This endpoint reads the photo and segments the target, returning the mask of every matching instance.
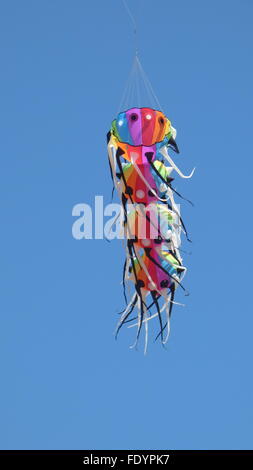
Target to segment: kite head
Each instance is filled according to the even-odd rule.
[[[168,118],[160,111],[154,110],[150,108],[132,108],[124,112],[119,113],[117,117],[112,124],[112,132],[117,139],[132,146],[150,146],[163,141],[166,137],[174,150],[178,152],[177,146],[175,142],[176,130],[172,127]]]

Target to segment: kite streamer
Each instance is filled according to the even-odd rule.
[[[123,227],[126,243],[126,259],[124,264],[123,277],[124,294],[127,306],[121,314],[117,329],[116,336],[123,325],[127,323],[137,329],[136,340],[133,346],[136,345],[143,327],[145,331],[145,352],[147,348],[149,321],[157,317],[159,328],[156,338],[160,338],[163,344],[167,342],[170,330],[170,321],[173,304],[177,303],[175,299],[175,292],[178,288],[182,289],[187,293],[182,283],[186,270],[182,260],[180,247],[182,231],[188,237],[187,231],[180,214],[180,208],[174,199],[174,195],[181,196],[172,186],[172,171],[176,173],[182,178],[191,178],[194,169],[189,176],[183,174],[169,154],[170,149],[179,154],[176,139],[176,131],[169,120],[162,111],[150,108],[135,107],[119,113],[107,135],[109,164],[112,180],[121,201],[123,212]],[[126,287],[129,282],[133,287],[133,296],[127,302]]]

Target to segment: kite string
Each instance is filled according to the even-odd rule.
[[[137,24],[133,15],[128,5],[126,0],[122,0],[124,6],[127,13],[128,14],[133,26],[134,40],[135,50],[135,54],[137,57],[138,53],[138,49],[137,32]]]
[[[141,76],[146,88],[147,92],[149,92],[151,96],[154,101],[158,106],[161,111],[162,111],[162,109],[158,99],[151,84],[151,83],[144,70],[140,60],[139,57],[136,57],[136,59],[140,72]]]
[[[150,82],[144,70],[139,57],[135,55],[133,61],[131,70],[127,79],[125,85],[119,105],[118,112],[122,111],[122,109],[127,109],[129,105],[133,106],[134,104],[140,107],[141,105],[141,100],[145,95],[145,91],[148,101],[154,109],[158,109],[162,111],[162,108]]]
[[[140,60],[139,54],[138,41],[138,34],[137,23],[128,5],[127,0],[122,0],[123,5],[128,16],[131,22],[133,28],[134,38],[134,45],[135,51],[133,63],[131,71],[128,78],[120,101],[120,105],[119,110],[129,108],[130,106],[134,106],[134,101],[139,108],[141,105],[141,100],[144,96],[145,92],[151,106],[158,109],[162,111],[162,108],[156,95],[149,79],[145,72]],[[143,95],[143,90],[145,91]]]

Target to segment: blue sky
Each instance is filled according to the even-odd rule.
[[[1,141],[1,228],[0,407],[0,449],[252,449],[253,390],[252,367],[252,229],[251,212],[252,190],[252,2],[231,0],[159,2],[148,0],[128,1],[138,24],[140,54],[142,63],[165,110],[178,132],[177,141],[181,151],[175,162],[186,172],[196,165],[196,173],[190,181],[177,181],[177,188],[195,202],[195,208],[183,203],[181,209],[193,240],[192,247],[184,243],[184,249],[193,251],[191,256],[185,255],[185,264],[190,268],[184,283],[191,294],[185,299],[178,292],[178,300],[186,300],[187,307],[174,309],[171,335],[167,350],[151,341],[148,355],[128,349],[133,337],[132,331],[125,328],[116,343],[113,336],[118,311],[124,306],[121,279],[124,251],[119,240],[109,243],[104,240],[74,240],[71,234],[73,205],[81,202],[93,204],[95,195],[103,195],[105,203],[110,202],[111,184],[108,168],[105,135],[117,110],[133,56],[132,26],[120,0],[89,2],[82,0],[12,0],[0,3],[1,106],[0,111]]]

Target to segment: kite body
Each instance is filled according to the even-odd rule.
[[[111,174],[114,185],[117,190],[122,204],[123,214],[123,227],[126,240],[126,258],[123,275],[124,296],[126,300],[126,283],[131,283],[134,291],[131,299],[122,313],[118,326],[117,331],[126,323],[136,319],[137,335],[135,345],[138,340],[143,325],[145,325],[147,347],[148,323],[151,318],[158,317],[159,323],[159,329],[158,336],[164,344],[168,340],[170,328],[170,320],[176,287],[180,286],[183,290],[182,280],[186,272],[180,252],[181,232],[187,233],[180,215],[180,210],[174,199],[174,193],[178,194],[173,188],[171,174],[174,169],[182,178],[190,178],[193,173],[186,177],[175,164],[167,151],[171,148],[174,152],[180,153],[175,141],[176,132],[167,117],[160,111],[148,108],[132,108],[119,114],[112,124],[111,129],[108,133],[108,152]],[[137,310],[137,316],[131,316]]]

